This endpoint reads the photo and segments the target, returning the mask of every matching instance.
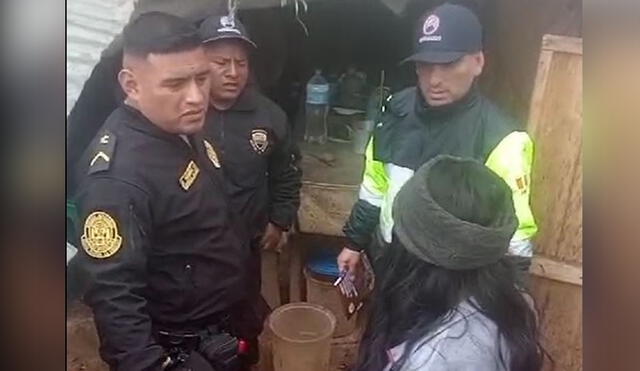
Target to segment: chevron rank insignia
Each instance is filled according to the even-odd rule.
[[[95,147],[93,154],[90,161],[88,173],[91,174],[98,172],[105,171],[109,169],[115,149],[116,141],[116,136],[108,130],[104,130],[100,135]]]

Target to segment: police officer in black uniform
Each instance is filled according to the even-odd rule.
[[[266,314],[265,302],[260,295],[260,285],[261,249],[279,249],[286,241],[287,232],[291,226],[298,209],[302,173],[298,166],[299,150],[293,141],[285,113],[274,103],[248,84],[250,69],[250,54],[257,46],[249,37],[243,26],[233,14],[208,17],[199,27],[207,56],[212,64],[210,104],[205,129],[218,146],[226,181],[227,191],[234,209],[240,213],[252,240],[251,245],[249,296],[254,298],[256,313],[261,323]]]
[[[210,87],[210,68],[196,30],[191,24],[175,16],[155,12],[142,15],[125,27],[123,68],[117,77],[127,97],[124,103],[110,115],[81,160],[78,172],[80,181],[75,199],[80,213],[79,239],[81,265],[92,278],[84,300],[93,310],[101,344],[101,355],[113,370],[239,370],[247,346],[237,328],[237,313],[242,313],[246,292],[245,271],[249,250],[242,224],[235,221],[228,206],[221,169],[223,163],[215,144],[202,135]]]

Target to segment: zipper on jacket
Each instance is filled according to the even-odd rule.
[[[146,233],[139,222],[139,219],[138,219],[136,214],[135,213],[134,207],[132,203],[129,203],[129,208],[130,216],[131,220],[135,226],[136,227],[137,227],[143,237],[146,237]],[[133,236],[129,235],[131,241]]]
[[[130,223],[129,225],[128,232],[129,236],[128,236],[132,250],[135,250],[136,246],[135,245],[135,241],[133,233],[133,228],[139,227],[137,225],[137,221],[135,217],[133,205],[131,202],[128,206],[129,210]]]
[[[220,143],[219,143],[222,155],[222,157],[224,157],[225,149],[225,122],[224,118],[225,114],[223,110],[220,113],[220,120],[221,130],[220,139]]]

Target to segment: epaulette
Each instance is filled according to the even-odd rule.
[[[92,155],[89,166],[88,174],[91,174],[108,170],[111,164],[115,150],[117,136],[108,130],[103,130],[99,136]]]

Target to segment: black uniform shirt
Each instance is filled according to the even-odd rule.
[[[86,302],[92,307],[101,340],[103,358],[118,370],[142,370],[162,358],[165,351],[152,339],[152,324],[186,326],[212,318],[242,299],[245,273],[242,265],[248,256],[248,242],[241,240],[247,235],[230,215],[214,145],[200,136],[180,137],[160,130],[135,109],[125,106],[117,109],[110,115],[81,162],[80,170],[83,174],[76,199],[80,216],[79,237],[81,264],[89,272],[91,283],[86,295]]]
[[[292,224],[300,202],[301,172],[298,166],[300,156],[299,151],[292,138],[285,114],[279,107],[254,89],[248,87],[230,109],[225,111],[217,111],[211,107],[207,116],[206,130],[219,146],[222,165],[224,170],[228,193],[234,206],[246,222],[252,237],[260,234],[269,221],[285,229]]]

